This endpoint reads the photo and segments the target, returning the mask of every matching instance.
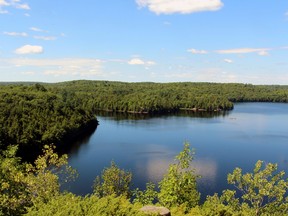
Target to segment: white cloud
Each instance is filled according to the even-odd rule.
[[[153,61],[147,61],[146,64],[149,65],[154,65],[157,64]]]
[[[221,50],[217,50],[214,52],[221,54],[239,54],[254,53],[258,53],[260,55],[268,55],[268,51],[272,49],[266,48],[238,48],[240,49],[235,49]]]
[[[26,3],[22,3],[21,0],[0,0],[0,7],[13,7],[18,9],[29,10],[30,10],[30,6]]]
[[[288,49],[288,46],[281,46],[283,47],[265,48],[238,48],[234,49],[218,50],[211,51],[203,50],[189,49],[187,51],[192,53],[193,54],[206,54],[214,52],[214,53],[223,54],[241,54],[256,53],[261,56],[267,56],[269,55],[269,51],[285,49]]]
[[[133,65],[143,65],[146,63],[144,61],[138,58],[134,58],[130,60],[129,59],[128,64]]]
[[[221,68],[201,68],[203,69],[192,70],[194,69],[188,71],[190,72],[185,72],[181,73],[181,72],[170,73],[165,75],[165,77],[174,81],[183,81],[204,82],[213,82],[226,83],[237,82],[237,77],[235,74],[226,71]]]
[[[36,73],[32,71],[24,71],[26,72],[22,72],[22,74],[27,75],[34,75]]]
[[[0,6],[9,6],[9,4],[4,0],[0,0]]]
[[[10,13],[6,10],[1,10],[1,7],[0,10],[0,14],[7,14]]]
[[[48,41],[55,40],[58,38],[54,36],[34,36],[35,39],[45,40]]]
[[[15,50],[15,53],[18,54],[38,54],[43,53],[44,50],[42,46],[29,45],[25,45]]]
[[[27,33],[23,32],[3,32],[4,35],[13,36],[17,36],[26,37],[29,35]]]
[[[30,30],[37,32],[48,32],[44,30],[36,27],[31,27]]]
[[[133,65],[151,65],[149,66],[154,65],[157,64],[153,61],[145,61],[139,58],[133,58],[127,62],[128,64]]]
[[[193,54],[206,54],[209,52],[205,50],[204,50],[188,49],[190,50],[187,50],[187,51],[192,53]]]
[[[39,67],[44,66],[69,66],[69,65],[73,67],[78,66],[82,66],[94,64],[98,64],[97,65],[103,61],[96,59],[87,59],[85,58],[81,59],[73,58],[53,59],[42,59],[22,58],[16,58],[14,59],[6,60],[8,61],[12,64],[20,66],[35,66]]]
[[[97,75],[98,76],[104,76],[104,73],[102,72],[101,61],[97,60],[87,59],[66,59],[66,60],[59,64],[58,68],[50,69],[45,71],[44,74],[47,75],[60,76],[65,75],[69,75],[85,77],[89,77]]]
[[[102,71],[102,61],[97,59],[84,59],[86,58],[79,59],[75,58],[53,59],[41,59],[21,58],[17,58],[13,59],[6,59],[4,63],[21,68],[29,67],[39,68],[46,75],[50,75],[58,77],[66,75],[64,76],[70,75],[75,76],[88,77],[97,75],[98,76],[102,76],[106,75]]]
[[[288,10],[285,14],[285,16],[288,16]]]
[[[171,14],[175,13],[186,14],[198,12],[203,11],[214,11],[218,10],[222,8],[224,4],[219,0],[136,0],[136,2],[140,8],[143,7],[148,7],[149,10],[157,14]]]
[[[268,50],[263,50],[259,52],[258,51],[258,55],[263,56],[268,56],[270,54],[266,51]]]
[[[224,62],[229,63],[233,63],[233,60],[229,59],[224,59]]]
[[[30,10],[30,6],[29,5],[25,3],[26,4],[15,4],[15,7],[19,9]]]

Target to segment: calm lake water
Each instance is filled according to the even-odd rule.
[[[278,163],[279,169],[284,170],[288,173],[288,104],[260,103],[241,103],[235,105],[234,110],[227,113],[212,115],[185,113],[175,115],[153,116],[142,116],[114,114],[97,114],[99,125],[93,134],[76,143],[69,153],[69,163],[78,170],[79,176],[76,181],[70,184],[68,190],[80,195],[85,195],[92,192],[93,179],[100,174],[104,167],[110,166],[110,162],[114,160],[118,166],[133,173],[133,187],[144,188],[147,181],[157,182],[161,180],[163,175],[174,158],[183,148],[183,143],[187,140],[196,151],[195,159],[193,165],[202,177],[198,184],[202,199],[208,195],[212,195],[216,192],[221,193],[223,189],[228,188],[226,175],[236,167],[241,167],[244,172],[251,172],[258,159],[268,162]]]

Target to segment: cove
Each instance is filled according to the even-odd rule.
[[[244,172],[252,172],[257,159],[278,164],[278,169],[288,172],[288,104],[274,103],[239,103],[234,105],[234,110],[223,113],[202,113],[184,112],[160,116],[138,115],[127,115],[111,113],[96,113],[99,124],[96,130],[82,139],[77,141],[68,152],[70,165],[78,170],[79,176],[75,182],[70,183],[64,188],[79,195],[85,195],[92,192],[93,179],[100,174],[104,167],[109,167],[112,160],[121,168],[133,172],[133,183],[132,188],[138,187],[142,190],[147,182],[151,181],[156,183],[160,181],[174,158],[182,149],[185,141],[189,142],[196,153],[193,165],[202,178],[198,181],[198,186],[202,200],[208,195],[212,195],[230,187],[227,183],[227,174],[232,172],[237,167],[241,167]]]

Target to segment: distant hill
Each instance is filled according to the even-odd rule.
[[[141,82],[137,83],[106,81],[90,81],[81,80],[57,83],[16,82],[0,82],[0,149],[2,145],[6,146],[12,144],[19,144],[21,147],[26,145],[28,150],[32,146],[37,146],[41,147],[45,144],[54,143],[64,143],[63,140],[73,135],[77,135],[83,126],[87,125],[91,122],[95,121],[95,115],[96,111],[118,112],[140,114],[162,114],[176,112],[183,110],[190,112],[209,112],[214,113],[233,109],[235,102],[277,102],[288,103],[288,86],[272,85],[259,85],[228,83],[198,83],[186,82],[164,83]]]
[[[43,84],[47,84],[44,82],[31,82],[27,81],[29,82],[0,82],[0,85],[33,85],[38,83]]]

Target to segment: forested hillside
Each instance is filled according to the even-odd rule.
[[[0,87],[0,142],[2,147],[12,144],[19,144],[20,149],[28,149],[31,153],[31,146],[34,151],[41,150],[44,144],[60,143],[65,139],[76,134],[80,128],[96,120],[91,108],[87,107],[77,95],[70,93],[58,91],[58,92],[47,89],[42,85],[38,84],[32,85],[6,85]]]
[[[58,157],[53,148],[45,147],[43,156],[38,157],[34,164],[22,163],[20,158],[15,155],[17,148],[14,144],[23,152],[35,153],[46,144],[63,144],[68,137],[75,138],[84,127],[97,124],[95,113],[99,110],[106,111],[141,113],[158,113],[177,112],[181,110],[206,111],[219,112],[223,110],[229,110],[233,108],[233,102],[255,101],[276,102],[288,102],[288,86],[257,86],[241,84],[185,83],[132,83],[97,81],[73,81],[54,84],[37,84],[33,83],[17,84],[6,83],[0,86],[0,143],[1,147],[0,156],[0,215],[54,215],[60,212],[66,215],[144,215],[138,210],[142,206],[156,202],[171,209],[173,215],[284,215],[287,211],[287,193],[288,183],[284,178],[285,172],[274,174],[277,170],[277,164],[268,164],[263,167],[263,162],[257,161],[253,173],[243,174],[240,168],[235,169],[233,173],[228,175],[228,183],[235,185],[238,190],[227,190],[221,195],[208,196],[203,205],[199,205],[199,194],[196,183],[199,177],[188,167],[193,157],[188,144],[184,145],[184,150],[176,158],[179,162],[171,165],[165,176],[159,183],[156,191],[156,185],[148,182],[146,190],[142,191],[138,189],[132,191],[128,188],[132,178],[131,173],[119,169],[116,164],[112,163],[110,168],[106,168],[100,177],[95,178],[94,193],[83,198],[70,193],[61,193],[60,188],[60,180],[66,183],[65,172],[74,176],[75,172],[67,164],[67,156]]]
[[[95,120],[95,112],[99,110],[106,111],[137,113],[158,113],[177,112],[181,110],[206,111],[217,111],[233,109],[233,102],[257,101],[274,102],[288,102],[288,86],[258,86],[243,84],[190,83],[134,83],[99,81],[73,81],[53,84],[17,83],[13,84],[9,83],[3,83],[0,86],[0,143],[5,146],[12,144],[19,144],[21,148],[25,146],[42,146],[46,144],[54,143],[58,144],[71,135],[76,135],[80,128]]]
[[[211,111],[218,110],[229,110],[233,108],[233,102],[288,102],[288,86],[258,86],[246,84],[228,84],[206,83],[133,83],[118,82],[99,81],[74,81],[70,82],[59,83],[51,86],[60,89],[64,89],[69,92],[76,92],[86,98],[88,104],[93,103],[93,109],[128,112],[146,112],[150,113],[154,112],[177,111],[181,109],[190,109]]]

